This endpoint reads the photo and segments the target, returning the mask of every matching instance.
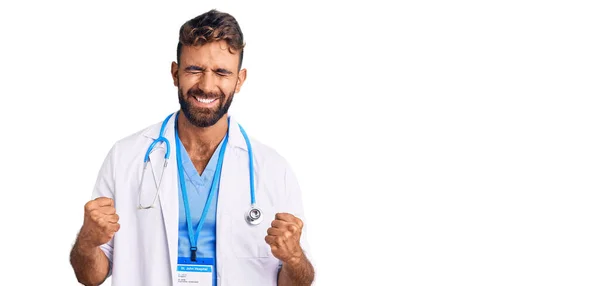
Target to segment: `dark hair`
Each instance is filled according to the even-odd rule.
[[[204,44],[216,41],[223,40],[228,44],[230,53],[240,51],[239,69],[241,67],[243,56],[243,50],[245,45],[241,29],[236,19],[229,14],[213,9],[188,21],[181,26],[179,33],[179,42],[177,46],[177,61],[179,64],[181,52],[183,46],[200,46]]]

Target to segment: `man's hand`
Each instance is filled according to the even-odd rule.
[[[87,249],[94,248],[106,243],[111,240],[115,233],[119,230],[120,226],[118,222],[119,218],[114,207],[114,202],[112,199],[104,197],[100,197],[86,203],[84,210],[84,222],[79,235],[78,242],[81,247]]]
[[[118,222],[119,218],[115,209],[113,200],[105,197],[100,197],[86,203],[84,209],[84,222],[76,241],[71,251],[70,260],[78,281],[82,284],[87,285],[100,285],[106,278],[109,271],[109,261],[99,246],[103,245],[111,240],[120,227]]]
[[[271,226],[267,231],[267,235],[264,240],[270,245],[273,255],[285,263],[293,264],[301,260],[304,254],[300,245],[300,241],[303,225],[302,220],[291,214],[285,213],[277,213],[274,220],[272,221]]]
[[[265,240],[270,246],[274,256],[283,262],[282,267],[278,275],[278,285],[282,286],[293,285],[311,285],[314,278],[314,270],[312,265],[305,255],[300,244],[300,238],[302,233],[303,221],[291,214],[287,213],[277,213],[268,230]]]

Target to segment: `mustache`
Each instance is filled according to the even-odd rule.
[[[189,89],[187,93],[188,96],[198,97],[202,99],[206,99],[221,98],[225,97],[224,93],[222,92],[218,93],[210,92],[212,93],[207,93],[200,89],[196,88],[191,88],[193,89]]]

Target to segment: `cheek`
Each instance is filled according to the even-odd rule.
[[[230,93],[236,90],[237,88],[237,80],[233,79],[228,79],[230,80],[225,81],[221,84],[222,90],[227,93]]]
[[[196,84],[196,81],[191,78],[183,76],[184,77],[179,77],[179,88],[185,91],[189,90],[190,88]]]
[[[202,89],[202,85],[198,85],[198,82],[196,81],[182,78],[182,79],[179,83],[179,88],[183,94],[184,95],[185,95],[191,90],[200,88],[201,89]]]

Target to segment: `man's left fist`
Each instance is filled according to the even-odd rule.
[[[272,221],[271,226],[267,231],[267,235],[264,240],[270,245],[273,255],[285,263],[293,263],[301,259],[304,254],[300,245],[300,238],[303,226],[302,220],[289,213],[277,213],[274,220]]]

